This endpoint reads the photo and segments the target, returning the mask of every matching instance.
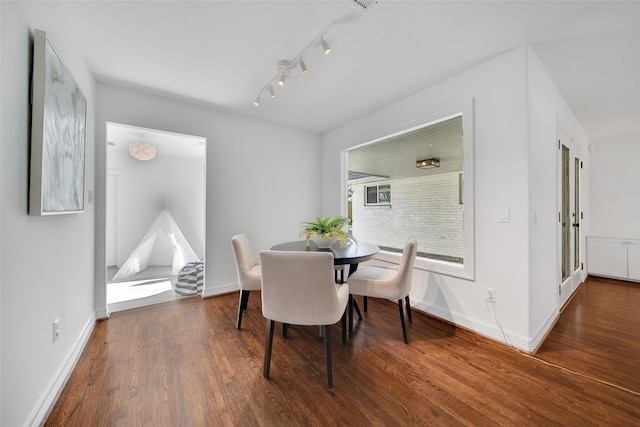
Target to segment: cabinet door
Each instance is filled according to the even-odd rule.
[[[628,259],[627,258],[628,265],[628,275],[629,279],[636,280],[640,280],[640,240],[628,240],[628,253],[627,251]]]
[[[587,270],[589,274],[620,278],[627,278],[627,240],[622,239],[587,237]]]

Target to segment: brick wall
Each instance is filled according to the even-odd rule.
[[[444,257],[463,258],[463,206],[459,202],[459,173],[449,173],[416,178],[378,182],[369,185],[391,184],[391,205],[364,205],[365,184],[356,184],[352,186],[353,193],[351,206],[353,219],[352,230],[357,240],[369,242],[382,246],[402,250],[407,239],[411,234],[418,239],[418,249],[420,253]]]

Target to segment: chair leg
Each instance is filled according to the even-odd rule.
[[[325,348],[326,356],[327,374],[328,386],[330,389],[333,385],[332,372],[332,361],[331,338],[331,325],[323,325],[324,332]]]
[[[285,323],[283,323],[283,338],[287,338],[287,335],[289,324]]]
[[[343,314],[341,319],[342,339],[342,344],[346,346],[347,338],[347,324],[346,326],[347,310],[345,306],[345,310]]]
[[[406,307],[408,319],[412,324],[412,316],[410,302],[410,301],[408,294],[405,298]]]
[[[368,306],[368,298],[369,297],[365,296],[363,297],[364,311],[365,312],[367,312]]]
[[[360,310],[359,305],[356,298],[354,297],[353,305],[355,310],[358,315],[359,320],[362,320],[362,314]]]
[[[263,374],[264,378],[269,378],[270,364],[271,358],[274,329],[275,321],[268,319],[266,321],[266,334],[265,350],[264,361]]]
[[[398,302],[400,316],[403,332],[404,340],[408,345],[408,339],[405,321],[404,314],[403,302],[402,299],[399,299]]]
[[[348,303],[348,308],[349,312],[348,317],[349,325],[348,330],[350,336],[353,331],[353,318],[354,298],[352,294],[349,294]]]
[[[241,327],[243,311],[246,310],[248,302],[250,291],[242,290],[240,292],[240,296],[238,312],[237,321],[237,329],[240,329]]]

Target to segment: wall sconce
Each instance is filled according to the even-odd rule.
[[[328,55],[331,53],[332,49],[324,38],[326,34],[326,30],[318,36],[297,55],[295,56],[293,60],[282,60],[277,63],[276,68],[277,75],[269,81],[260,91],[253,103],[256,107],[259,107],[261,103],[261,95],[266,94],[272,99],[276,97],[276,95],[273,86],[284,87],[285,85],[285,80],[293,73],[296,68],[300,69],[301,74],[306,74],[309,70],[302,56],[309,56],[308,52],[312,47],[317,46],[321,48],[324,55]]]
[[[423,160],[420,160],[416,161],[416,167],[419,168],[424,169],[435,168],[440,166],[440,163],[439,159],[427,159]]]

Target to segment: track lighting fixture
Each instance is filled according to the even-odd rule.
[[[325,38],[321,37],[320,42],[322,49],[323,47],[324,53],[325,55],[329,55],[331,53],[332,49],[324,39]]]
[[[261,89],[254,102],[255,107],[260,107],[260,98],[263,93],[268,93],[271,98],[277,97],[273,88],[274,83],[281,87],[285,87],[285,80],[290,77],[298,66],[299,66],[301,74],[306,74],[309,70],[306,63],[302,58],[303,54],[308,59],[311,54],[306,52],[313,46],[321,46],[326,56],[331,52],[331,48],[324,38],[326,34],[326,30],[318,36],[308,45],[292,60],[282,60],[277,63],[276,68],[277,75]]]

